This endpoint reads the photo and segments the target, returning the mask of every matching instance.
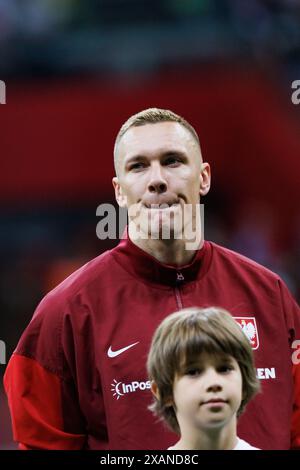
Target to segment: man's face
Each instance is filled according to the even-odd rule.
[[[181,232],[186,224],[195,217],[195,209],[200,197],[208,192],[210,183],[210,176],[209,165],[202,162],[199,146],[188,130],[178,123],[172,122],[164,122],[130,128],[120,140],[118,148],[118,177],[113,179],[117,200],[120,206],[129,208],[129,221],[133,221],[140,232],[154,238],[161,238],[161,231],[170,226],[170,238],[174,237],[174,233]],[[187,216],[184,211],[187,205],[194,210]]]

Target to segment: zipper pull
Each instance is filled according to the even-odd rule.
[[[184,281],[184,277],[182,273],[181,272],[177,272],[177,277],[176,281],[179,282],[180,282]]]

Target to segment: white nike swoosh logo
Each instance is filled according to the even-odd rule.
[[[111,345],[109,348],[107,354],[109,358],[113,358],[121,354],[130,348],[134,346],[140,342],[135,342],[137,343],[134,343],[121,349],[114,351],[111,349]]]

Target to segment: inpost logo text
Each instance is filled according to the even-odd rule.
[[[138,382],[140,381],[133,381],[127,384],[124,383],[120,381],[119,382],[115,379],[114,379],[112,384],[111,385],[111,391],[113,392],[113,396],[117,399],[118,399],[125,395],[129,393],[133,393],[139,390],[143,391],[147,389],[150,389],[151,387],[150,381],[142,382],[144,381]]]

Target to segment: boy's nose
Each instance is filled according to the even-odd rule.
[[[210,385],[207,388],[207,392],[214,392],[214,393],[218,392],[222,390],[222,386],[218,383],[214,383]]]
[[[206,390],[210,392],[217,392],[222,390],[222,380],[219,374],[212,368],[208,370],[207,369],[206,378]]]

